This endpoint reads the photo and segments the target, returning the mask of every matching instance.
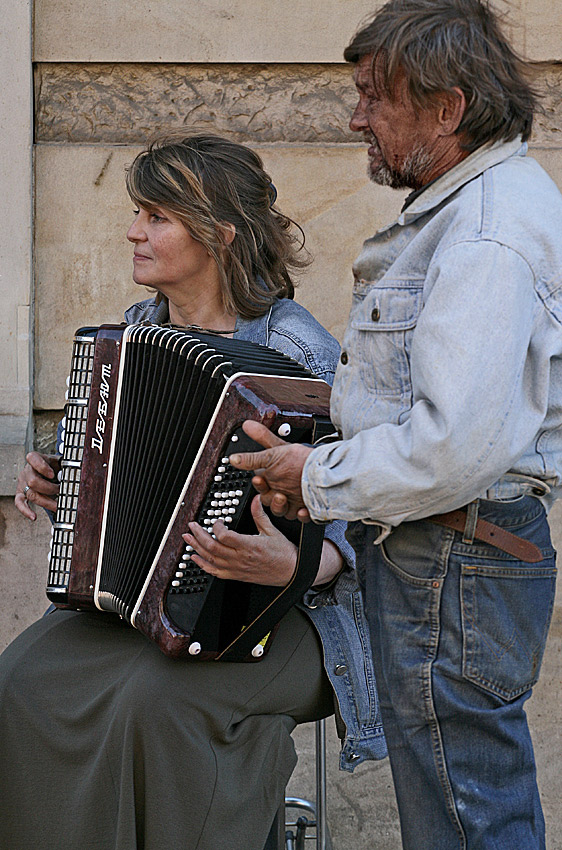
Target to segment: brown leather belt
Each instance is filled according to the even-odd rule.
[[[534,544],[507,531],[499,526],[479,518],[474,529],[474,539],[487,543],[525,562],[536,563],[543,560],[543,555],[540,549]],[[460,509],[443,514],[438,514],[427,517],[429,521],[452,529],[459,532],[464,533],[467,521],[467,511]]]

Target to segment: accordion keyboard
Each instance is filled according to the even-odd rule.
[[[198,523],[214,537],[213,528],[216,521],[220,519],[227,525],[237,526],[248,502],[254,493],[251,483],[253,473],[235,469],[229,465],[228,456],[236,450],[243,451],[247,449],[246,442],[250,442],[242,430],[238,429],[232,436],[220,464],[215,471],[213,485],[207,496],[197,519]],[[211,577],[195,564],[191,559],[192,547],[188,545],[178,566],[169,593],[187,594],[204,592],[210,581]],[[256,445],[252,443],[251,449]]]
[[[61,456],[61,470],[59,474],[60,488],[57,511],[57,520],[51,530],[51,541],[49,555],[49,574],[48,583],[51,588],[63,590],[67,589],[70,572],[83,454],[86,437],[86,424],[94,359],[95,337],[76,335],[74,342],[70,375],[67,381],[65,415],[62,421],[58,450]]]

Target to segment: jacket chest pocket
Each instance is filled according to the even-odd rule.
[[[370,392],[377,395],[398,397],[411,394],[410,354],[412,336],[423,304],[423,281],[373,286],[363,299],[355,297],[352,312],[351,328],[353,333],[350,348],[357,360],[362,381]]]

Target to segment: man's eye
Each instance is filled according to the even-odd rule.
[[[151,213],[151,217],[153,221],[157,222],[161,222],[165,221],[165,218],[156,213]]]

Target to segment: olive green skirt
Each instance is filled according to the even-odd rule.
[[[303,613],[295,609],[285,617],[268,655],[258,664],[177,661],[166,658],[150,640],[110,615],[55,611],[25,630],[0,657],[0,850],[261,850],[296,760],[290,733],[295,725],[332,713],[332,692],[322,666],[322,651],[315,631]]]

